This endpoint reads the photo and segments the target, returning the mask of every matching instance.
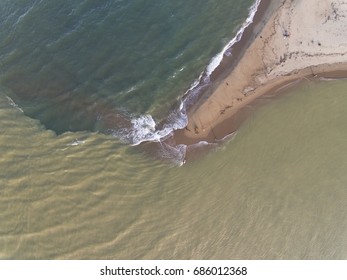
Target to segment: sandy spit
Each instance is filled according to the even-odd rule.
[[[251,42],[244,45],[245,50],[241,54],[236,65],[227,77],[219,81],[212,94],[200,100],[188,113],[189,122],[186,128],[175,132],[175,139],[177,143],[192,144],[202,140],[212,142],[222,138],[237,129],[239,118],[238,114],[246,106],[262,95],[273,92],[286,85],[304,78],[327,77],[347,77],[347,0],[273,0],[261,14],[261,19],[251,27],[253,32]]]

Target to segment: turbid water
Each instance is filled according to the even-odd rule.
[[[308,82],[255,109],[253,114],[241,127],[233,139],[199,159],[179,167],[156,160],[144,153],[141,146],[134,147],[121,143],[113,137],[94,132],[68,132],[58,135],[42,126],[38,121],[28,117],[6,97],[3,91],[0,96],[0,259],[136,259],[140,258],[181,259],[347,259],[347,125],[347,81],[342,81]]]

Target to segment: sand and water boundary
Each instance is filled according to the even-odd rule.
[[[224,55],[222,62],[211,75],[212,86],[200,96],[193,106],[188,109],[188,125],[183,129],[175,131],[175,143],[189,145],[203,141],[213,143],[235,131],[247,116],[246,107],[251,104],[256,104],[256,99],[266,94],[271,94],[277,92],[282,88],[303,79],[318,79],[322,77],[333,78],[347,78],[347,2],[342,0],[326,0],[322,1],[310,0],[262,0],[251,24],[247,27],[242,36],[241,40],[231,47],[231,56]]]

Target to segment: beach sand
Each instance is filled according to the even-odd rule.
[[[347,0],[280,0],[267,1],[263,0],[260,5],[253,24],[247,28],[238,46],[234,46],[232,51],[233,67],[229,67],[229,73],[217,81],[212,92],[201,97],[196,104],[188,110],[188,124],[185,129],[176,131],[174,138],[177,144],[183,143],[188,145],[202,141],[214,142],[235,131],[245,116],[243,109],[264,94],[273,93],[286,86],[301,79],[325,77],[347,77]]]

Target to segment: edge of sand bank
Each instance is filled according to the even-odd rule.
[[[215,84],[212,92],[200,98],[196,104],[188,110],[188,125],[183,129],[176,131],[174,137],[176,143],[189,145],[201,141],[214,142],[235,131],[246,116],[244,108],[266,93],[274,93],[284,86],[304,78],[327,77],[339,78],[347,77],[347,10],[347,4],[340,0],[328,0],[318,4],[313,0],[283,0],[281,1],[263,1],[265,6],[260,6],[252,24],[245,31],[240,42],[233,47],[233,62],[218,69],[219,72],[224,69],[224,73],[216,73]]]

